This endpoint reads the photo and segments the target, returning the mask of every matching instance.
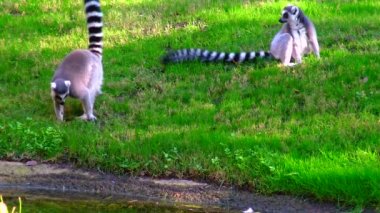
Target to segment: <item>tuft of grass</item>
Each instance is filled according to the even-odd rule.
[[[379,37],[380,3],[375,1],[345,2],[335,0],[321,3],[317,1],[298,1],[297,3],[315,24],[321,47],[321,60],[306,56],[303,64],[292,68],[279,68],[277,62],[265,61],[243,65],[187,63],[165,66],[165,73],[159,59],[168,48],[198,47],[224,51],[240,51],[267,49],[273,36],[281,27],[277,20],[286,1],[267,2],[238,0],[234,1],[220,0],[214,1],[188,0],[180,1],[103,0],[105,45],[103,61],[105,73],[104,94],[97,98],[95,108],[99,122],[85,123],[74,118],[82,113],[77,100],[68,100],[65,113],[67,123],[56,122],[49,92],[49,84],[54,70],[65,55],[74,49],[87,47],[87,32],[82,1],[22,0],[5,0],[0,2],[0,94],[0,158],[13,160],[30,159],[70,162],[80,166],[121,174],[190,178],[234,185],[264,193],[286,193],[332,201],[345,205],[364,206],[380,206],[380,162],[380,120]]]
[[[14,159],[29,159],[35,157],[41,157],[46,159],[57,156],[57,153],[61,153],[63,150],[63,134],[57,129],[53,127],[49,126],[42,127],[35,124],[33,120],[29,120],[25,123],[17,122],[9,122],[5,125],[0,127],[0,131],[4,136],[0,139],[1,145],[0,152],[3,157]]]
[[[17,207],[13,207],[11,211],[9,211],[7,206],[4,201],[2,195],[0,195],[0,213],[9,213],[7,212],[16,213],[22,213],[22,201],[20,197],[18,199],[19,204],[19,208],[17,212]]]

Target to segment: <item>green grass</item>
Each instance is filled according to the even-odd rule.
[[[301,1],[297,3],[316,25],[321,47],[321,61],[312,56],[305,58],[303,64],[294,68],[280,68],[277,62],[263,62],[239,65],[188,63],[167,66],[164,73],[159,60],[167,48],[199,47],[227,51],[268,49],[272,36],[281,28],[278,21],[284,1],[265,3],[260,1],[196,0],[175,1],[102,0],[105,25],[104,69],[105,73],[104,94],[97,99],[95,108],[99,122],[87,123],[74,118],[82,113],[78,100],[68,100],[66,111],[67,123],[58,123],[55,119],[49,88],[52,73],[64,56],[74,49],[87,47],[87,36],[82,1],[22,0],[0,0],[0,13],[0,158],[13,160],[36,159],[53,162],[70,162],[83,167],[96,168],[118,174],[145,175],[156,177],[176,177],[206,180],[243,187],[265,194],[282,193],[313,197],[346,205],[379,207],[380,203],[380,61],[380,1],[357,1],[353,3]]]

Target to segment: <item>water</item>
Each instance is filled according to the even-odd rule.
[[[22,196],[22,212],[25,213],[71,213],[69,212],[78,213],[85,213],[89,212],[94,213],[142,213],[146,212],[161,213],[173,213],[208,212],[220,212],[215,209],[206,209],[194,206],[193,207],[187,206],[176,207],[166,204],[151,202],[143,202],[135,200],[115,200],[112,198],[105,198],[101,200],[97,199],[91,199],[85,200],[81,198],[77,200],[62,198],[56,198],[52,197],[48,198],[39,196]],[[4,200],[10,210],[14,206],[18,207],[18,198],[14,197],[4,196]]]
[[[153,212],[162,213],[180,213],[191,212],[191,211],[166,207],[151,206],[147,206],[143,205],[137,206],[121,204],[110,203],[88,202],[69,201],[45,200],[34,200],[24,199],[23,204],[23,212],[28,213],[28,212],[35,213],[45,213],[60,212],[64,213],[69,212],[82,213],[86,212],[99,213],[114,213],[119,212],[132,213]],[[12,202],[12,204],[18,204],[13,202]]]

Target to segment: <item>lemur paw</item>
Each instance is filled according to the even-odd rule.
[[[88,115],[87,121],[96,121],[97,120],[96,116],[92,115],[90,115],[89,117]]]
[[[288,63],[283,65],[285,66],[283,67],[293,67],[298,65],[301,63]]]
[[[59,122],[63,122],[64,121],[63,116],[63,114],[62,114],[58,116],[57,115],[57,119]]]
[[[82,120],[87,120],[87,116],[88,115],[84,114],[78,117],[78,118]]]
[[[87,116],[87,114],[84,114],[78,117],[78,118],[85,121],[96,121],[97,120],[96,116],[93,115]]]

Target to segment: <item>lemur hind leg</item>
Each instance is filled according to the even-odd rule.
[[[271,54],[277,59],[281,60],[282,64],[285,66],[292,66],[296,64],[290,62],[292,57],[293,49],[293,39],[291,35],[287,33],[286,33],[279,35],[275,38],[271,44]]]
[[[80,117],[81,119],[86,120],[92,121],[96,120],[96,118],[93,113],[93,108],[95,100],[95,98],[96,94],[92,92],[88,91],[81,101],[82,102],[82,106],[84,110],[84,114],[81,116]]]

